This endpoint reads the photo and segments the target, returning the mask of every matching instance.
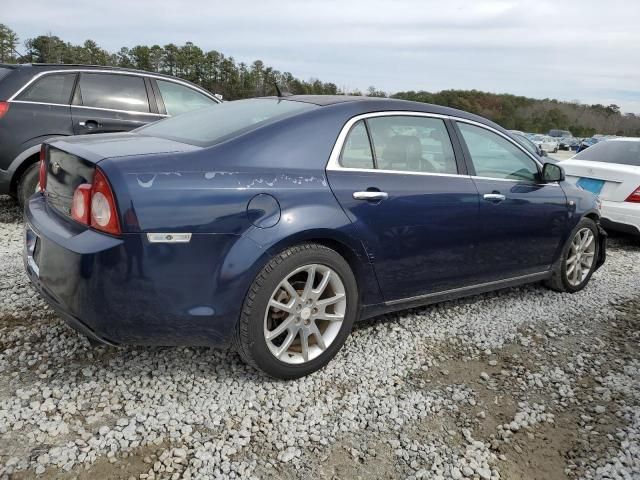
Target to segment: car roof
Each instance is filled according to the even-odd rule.
[[[106,70],[116,72],[127,72],[158,77],[163,77],[169,79],[174,79],[178,78],[180,80],[198,87],[198,88],[202,88],[190,81],[177,77],[156,72],[147,71],[138,69],[99,65],[75,64],[41,63],[26,63],[22,64],[0,64],[3,67],[14,68],[22,70],[28,70],[32,69],[38,72],[50,70],[76,70],[80,69],[85,70]]]
[[[487,125],[497,129],[504,133],[508,131],[486,118],[460,110],[448,107],[426,103],[392,98],[344,95],[288,95],[280,97],[272,96],[264,98],[310,103],[322,107],[338,107],[342,106],[346,107],[350,105],[354,114],[373,112],[400,111],[435,114],[439,115],[456,117],[469,120]]]

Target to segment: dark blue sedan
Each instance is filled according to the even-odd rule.
[[[562,167],[544,162],[515,141],[505,130],[485,119],[453,109],[396,100],[338,96],[293,96],[231,102],[164,120],[129,133],[90,135],[52,140],[43,146],[39,190],[26,205],[25,266],[32,283],[68,323],[94,340],[110,344],[234,346],[246,362],[275,377],[290,379],[308,374],[324,366],[341,348],[355,321],[388,312],[501,288],[539,281],[558,291],[575,292],[585,287],[594,271],[604,262],[606,236],[599,226],[599,203],[594,195],[565,183]]]

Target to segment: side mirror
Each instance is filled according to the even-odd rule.
[[[565,174],[564,169],[560,166],[556,164],[550,163],[546,163],[543,165],[542,176],[544,183],[560,182],[565,180]]]

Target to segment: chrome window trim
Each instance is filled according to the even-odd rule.
[[[497,134],[505,139],[534,161],[537,166],[540,174],[543,163],[534,157],[515,141],[507,135],[492,127],[479,122],[462,118],[456,116],[425,112],[396,110],[392,111],[373,112],[357,115],[348,120],[342,128],[331,152],[326,168],[327,171],[349,171],[365,173],[386,173],[415,175],[452,177],[473,178],[502,181],[531,183],[524,180],[502,179],[489,177],[473,176],[461,174],[452,174],[388,170],[343,167],[340,163],[340,156],[347,136],[351,129],[358,121],[373,118],[392,116],[408,116],[432,118],[446,120],[448,119],[457,122],[463,122],[483,128]],[[542,185],[558,185],[558,184],[544,184]]]
[[[43,102],[39,102],[20,100],[14,100],[10,102],[13,103],[34,104],[41,105],[56,106],[76,108],[97,110],[113,112],[130,114],[143,115],[155,116],[165,118],[170,116],[168,115],[160,114],[149,112],[132,111],[113,109],[98,107],[83,106],[79,105],[61,104]]]
[[[451,118],[446,115],[424,112],[402,111],[385,111],[381,112],[372,112],[358,115],[348,120],[342,128],[331,152],[326,168],[327,171],[348,171],[366,173],[382,173],[412,175],[453,177],[462,178],[469,178],[469,175],[409,171],[377,169],[355,168],[343,167],[340,163],[340,156],[347,136],[353,126],[359,121],[365,119],[392,116],[407,116],[433,118],[444,120]]]
[[[52,74],[69,73],[98,73],[124,75],[129,75],[141,77],[148,77],[167,81],[182,85],[197,91],[202,94],[211,99],[216,103],[221,103],[221,101],[215,97],[216,96],[199,87],[177,79],[164,77],[153,73],[133,72],[117,70],[100,69],[74,68],[68,69],[52,70],[41,72],[35,75],[24,85],[13,94],[7,101],[10,102],[15,101],[16,97],[25,90],[33,83],[40,78],[46,75]],[[95,107],[87,107],[91,108]]]

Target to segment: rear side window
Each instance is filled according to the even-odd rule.
[[[18,100],[67,105],[69,104],[72,91],[75,80],[76,74],[72,73],[66,74],[51,74],[45,75],[36,81],[16,98]]]
[[[428,173],[458,174],[453,148],[444,121],[440,119],[415,116],[388,116],[372,118],[367,120],[371,136],[377,168],[384,170],[404,171]]]
[[[640,141],[623,141],[610,140],[599,142],[577,154],[574,159],[618,164],[640,166]]]
[[[339,164],[346,168],[355,168],[374,169],[374,161],[368,134],[364,121],[360,120],[351,129],[345,141]]]
[[[197,110],[218,103],[210,98],[188,87],[172,82],[160,80],[156,80],[160,91],[168,114],[173,116],[190,111]]]
[[[538,170],[536,162],[511,142],[487,129],[464,123],[459,122],[458,126],[468,149],[477,176],[501,179],[522,180],[534,182],[538,180]]]
[[[150,111],[147,93],[143,77],[134,75],[82,73],[80,77],[79,88],[82,105],[91,107],[148,113]]]

